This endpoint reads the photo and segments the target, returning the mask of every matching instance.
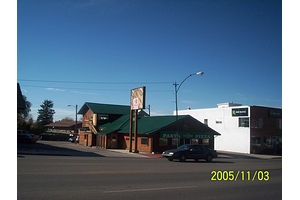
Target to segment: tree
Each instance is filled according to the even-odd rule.
[[[17,128],[20,129],[28,130],[32,124],[32,122],[31,115],[29,114],[31,110],[31,105],[32,105],[27,99],[25,95],[23,95],[23,98],[25,102],[25,109],[23,110],[18,111],[17,116]]]
[[[73,121],[75,120],[69,117],[66,117],[60,120],[63,122],[68,122]]]
[[[48,124],[53,123],[53,116],[55,113],[56,112],[52,109],[54,104],[53,103],[51,100],[44,100],[43,104],[41,105],[41,109],[38,110],[37,124],[38,123],[40,125],[44,125]]]

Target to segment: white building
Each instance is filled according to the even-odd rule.
[[[215,149],[220,150],[244,153],[267,153],[265,154],[274,153],[281,154],[281,145],[282,131],[281,127],[282,109],[257,106],[242,106],[242,104],[230,103],[223,103],[214,108],[178,110],[178,115],[190,115],[221,134],[221,136],[215,137]]]

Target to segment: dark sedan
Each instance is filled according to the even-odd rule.
[[[166,158],[170,161],[173,161],[173,159],[179,159],[179,161],[186,161],[186,159],[193,159],[196,161],[203,159],[207,161],[208,162],[210,162],[214,159],[212,158],[217,158],[218,155],[216,151],[205,147],[202,145],[190,144],[186,144],[181,146],[176,149],[168,150],[163,152],[162,155],[162,156]]]
[[[17,137],[17,142],[20,143],[36,143],[36,140],[29,134],[18,134]]]

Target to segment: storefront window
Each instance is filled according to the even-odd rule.
[[[191,144],[199,144],[199,139],[191,139]]]
[[[172,146],[176,146],[177,144],[177,139],[176,138],[172,138]],[[178,143],[180,143],[180,139],[178,139]]]
[[[209,139],[202,139],[202,144],[205,145],[209,145]]]
[[[183,139],[185,145],[186,144],[191,144],[191,140],[189,139]]]
[[[265,148],[272,148],[272,137],[264,137],[263,144]]]
[[[252,147],[253,146],[261,146],[261,137],[257,137],[255,136],[251,138]]]
[[[166,138],[159,138],[159,146],[167,146],[168,144],[168,139]]]

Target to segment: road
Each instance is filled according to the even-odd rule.
[[[125,157],[119,153],[111,153],[104,156],[92,156],[92,154],[67,156],[47,155],[18,155],[17,162],[18,170],[17,193],[18,199],[129,199],[234,199],[270,199],[274,200],[282,198],[282,159],[276,159],[230,158],[218,158],[209,163],[203,161],[171,162],[163,158],[129,157]]]

